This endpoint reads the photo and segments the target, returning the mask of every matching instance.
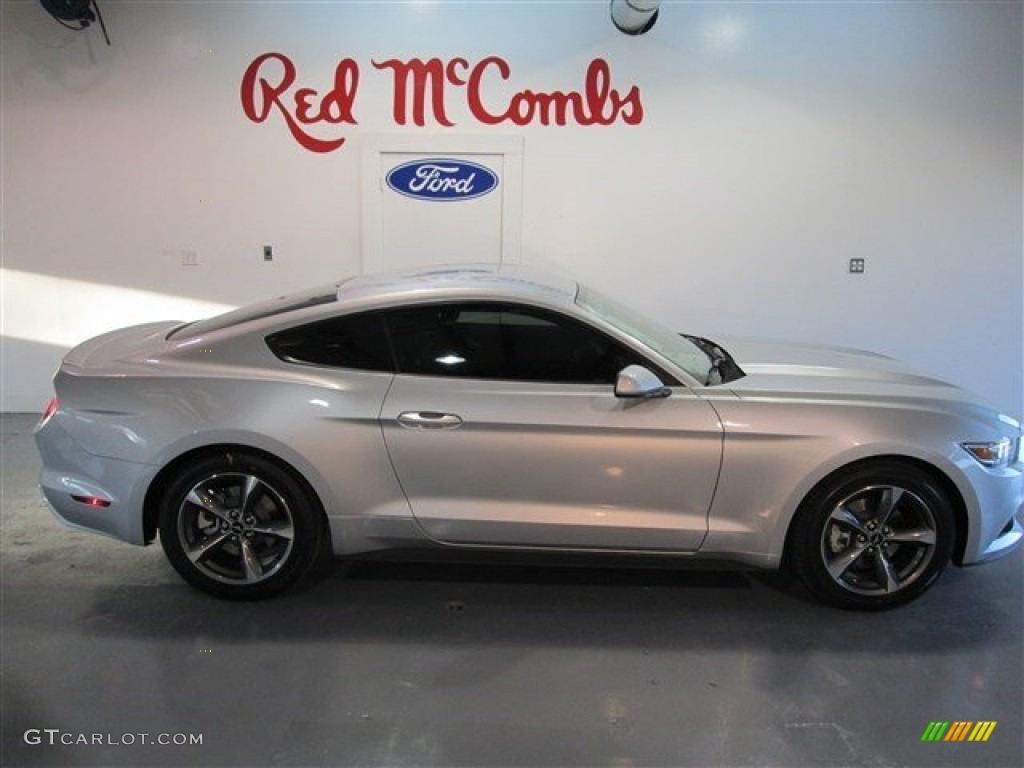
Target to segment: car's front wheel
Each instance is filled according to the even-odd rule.
[[[824,481],[808,495],[794,519],[789,545],[792,563],[804,584],[823,601],[844,608],[876,610],[902,605],[924,593],[950,561],[954,541],[954,517],[948,498],[932,477],[914,467],[898,462],[879,462],[851,468]]]
[[[291,587],[311,570],[324,534],[319,512],[302,483],[285,468],[256,454],[224,452],[205,456],[180,471],[169,484],[160,504],[159,523],[161,545],[173,567],[192,585],[216,596],[232,599],[255,599],[273,596]]]

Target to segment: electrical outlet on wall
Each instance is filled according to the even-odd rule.
[[[866,265],[864,258],[851,258],[849,261],[849,273],[854,274],[864,274]]]
[[[269,245],[263,245],[263,261],[268,262],[273,261],[273,246]]]

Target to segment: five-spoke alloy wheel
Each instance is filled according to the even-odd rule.
[[[797,514],[791,530],[790,556],[798,574],[813,593],[831,604],[849,608],[880,609],[903,604],[924,592],[947,565],[953,548],[954,520],[948,499],[930,476],[911,466],[896,462],[880,462],[856,467],[828,478],[807,497]]]
[[[289,588],[308,572],[321,545],[322,527],[317,511],[301,483],[286,469],[257,455],[224,453],[206,456],[180,473],[170,484],[160,507],[160,537],[165,553],[178,572],[193,585],[217,596],[240,599],[268,597]]]

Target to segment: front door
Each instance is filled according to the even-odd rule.
[[[544,310],[516,305],[466,304],[422,307],[392,313],[389,322],[400,369],[384,403],[381,419],[388,452],[417,519],[432,539],[455,544],[645,551],[696,551],[704,538],[721,459],[722,432],[714,409],[684,386],[674,387],[670,398],[640,401],[617,398],[612,391],[615,373],[627,364],[648,362],[585,323]]]

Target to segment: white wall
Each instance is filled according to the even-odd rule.
[[[106,48],[97,29],[69,33],[50,19],[35,0],[2,4],[3,410],[37,410],[49,396],[48,378],[68,345],[106,328],[175,315],[187,318],[360,270],[360,136],[375,132],[511,133],[525,135],[523,259],[558,263],[681,329],[800,338],[870,348],[898,356],[978,391],[1012,413],[1022,412],[1022,16],[1020,3],[665,3],[656,28],[641,38],[624,37],[609,23],[607,3],[147,3],[106,1],[101,3],[114,45]],[[370,59],[501,55],[513,68],[510,82],[489,86],[495,104],[521,88],[579,90],[590,59],[607,58],[616,88],[640,87],[646,116],[641,125],[600,127],[480,126],[450,94],[451,127],[395,128],[389,74],[373,70]],[[239,84],[250,61],[268,50],[285,53],[297,64],[299,83],[323,91],[341,57],[357,59],[361,72],[355,126],[326,127],[349,137],[344,147],[328,155],[307,152],[293,140],[277,114],[258,126],[243,116]],[[847,275],[848,258],[866,257],[866,275]],[[201,266],[182,267],[182,251],[197,251]],[[276,261],[262,262],[264,243],[275,246]]]

